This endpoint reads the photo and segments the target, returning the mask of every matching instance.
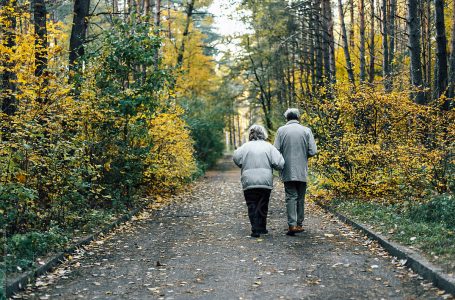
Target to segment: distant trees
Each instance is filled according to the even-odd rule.
[[[450,175],[448,158],[453,140],[453,108],[455,64],[455,21],[445,22],[449,18],[454,21],[452,8],[447,7],[442,0],[409,1],[403,2],[395,0],[311,0],[290,0],[287,6],[278,0],[243,1],[243,7],[251,10],[250,22],[255,32],[244,37],[245,55],[238,67],[246,69],[240,75],[244,78],[249,100],[260,109],[264,123],[272,133],[283,120],[281,114],[288,106],[299,106],[305,114],[303,120],[313,127],[324,153],[318,159],[323,177],[318,181],[332,186],[334,190],[340,191],[341,182],[346,182],[346,194],[356,189],[375,187],[366,197],[371,196],[392,183],[381,186],[387,180],[381,172],[394,165],[377,161],[389,155],[397,162],[414,162],[402,167],[408,169],[399,180],[410,183],[405,174],[409,172],[420,178],[422,184],[429,178],[445,187],[437,190],[447,190],[445,181]],[[428,161],[417,159],[414,147],[425,149]],[[417,165],[421,168],[429,168],[433,174],[414,172]],[[333,27],[334,11],[338,20],[335,31]],[[448,37],[451,41],[450,54],[447,44]],[[357,184],[347,187],[353,180],[358,180]],[[446,26],[453,26],[450,31]],[[392,192],[383,190],[384,194]]]

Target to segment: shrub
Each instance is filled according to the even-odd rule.
[[[448,228],[455,230],[455,199],[452,194],[441,194],[443,195],[438,195],[432,198],[427,202],[419,205],[415,205],[411,207],[408,213],[410,218],[418,222],[421,221],[425,221],[431,223],[439,223],[446,226]]]
[[[157,114],[149,123],[149,129],[150,141],[152,146],[147,156],[146,160],[147,168],[145,172],[145,180],[149,190],[157,192],[167,192],[177,190],[196,170],[195,161],[193,155],[193,141],[186,123],[182,118],[183,110],[177,106]]]
[[[408,92],[398,92],[386,93],[367,87],[362,87],[356,92],[351,90],[348,85],[341,84],[335,89],[336,93],[333,98],[326,97],[322,104],[308,105],[305,117],[312,126],[318,140],[319,153],[313,164],[318,176],[318,183],[323,187],[340,196],[353,197],[365,199],[382,199],[386,198],[390,201],[398,201],[403,197],[411,198],[424,196],[430,186],[440,192],[447,191],[450,186],[450,179],[453,174],[447,166],[454,163],[452,155],[455,129],[454,111],[442,112],[437,104],[426,106],[416,104],[411,101]]]

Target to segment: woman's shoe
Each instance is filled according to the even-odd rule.
[[[266,229],[262,229],[258,231],[260,232],[258,233],[263,234],[267,234],[270,232]]]
[[[260,233],[256,232],[252,232],[251,235],[251,237],[255,237],[256,238],[260,237]]]

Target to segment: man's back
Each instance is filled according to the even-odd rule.
[[[283,181],[307,181],[308,169],[308,157],[314,156],[316,154],[317,150],[313,135],[310,128],[300,125],[297,120],[292,120],[278,129],[274,145],[282,154],[285,161],[285,165],[282,174]]]

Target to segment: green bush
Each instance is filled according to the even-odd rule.
[[[195,143],[194,145],[196,158],[198,163],[198,169],[202,173],[208,168],[214,165],[219,157],[221,157],[224,149],[223,132],[225,125],[224,120],[225,108],[217,106],[212,107],[205,102],[199,99],[181,99],[181,105],[186,111],[185,119],[189,126],[191,131],[191,135]]]
[[[443,194],[435,197],[431,199],[427,202],[420,205],[415,205],[410,208],[408,213],[411,219],[418,221],[423,221],[431,223],[438,223],[442,224],[451,229],[455,229],[455,199],[452,194]]]
[[[21,269],[26,269],[33,266],[35,258],[43,255],[51,251],[63,248],[68,241],[68,238],[57,229],[53,228],[47,232],[29,232],[25,234],[16,234],[10,237],[7,242],[7,252],[5,256],[6,260],[6,271],[17,271]]]

